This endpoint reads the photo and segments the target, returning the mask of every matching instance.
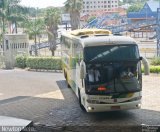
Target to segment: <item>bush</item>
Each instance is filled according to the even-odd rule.
[[[40,69],[55,70],[60,70],[62,69],[61,64],[61,58],[57,57],[28,57],[26,61],[26,64],[28,68],[33,69]]]
[[[19,55],[17,56],[16,57],[16,67],[23,68],[27,67],[26,66],[26,62],[27,56],[25,55]]]
[[[150,73],[160,73],[160,66],[155,66],[151,65],[150,68]],[[144,72],[144,67],[142,67],[142,72]]]
[[[159,65],[160,67],[160,57],[156,57],[151,60],[151,65],[158,66]]]
[[[160,73],[160,66],[150,66],[150,72],[153,73]]]

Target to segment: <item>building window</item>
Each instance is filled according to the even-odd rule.
[[[86,7],[89,8],[89,6]]]
[[[6,48],[8,51],[9,47],[9,43],[7,39],[6,41]]]
[[[103,2],[106,3],[106,1]]]
[[[25,48],[25,43],[23,43],[23,48]]]
[[[110,8],[110,5],[108,5],[108,8]]]
[[[110,3],[110,1],[107,2]]]

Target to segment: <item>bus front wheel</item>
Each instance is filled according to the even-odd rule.
[[[79,102],[80,108],[84,111],[86,112],[86,110],[82,104],[81,100],[81,96],[79,88],[78,90]]]

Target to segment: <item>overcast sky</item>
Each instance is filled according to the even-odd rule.
[[[49,6],[60,7],[58,6],[63,6],[63,3],[67,0],[21,0],[21,3],[19,4],[26,6],[33,7],[44,8]]]

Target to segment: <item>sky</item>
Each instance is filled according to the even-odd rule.
[[[30,7],[43,8],[50,6],[58,7],[63,6],[63,3],[67,0],[21,0],[20,4],[26,6]]]

